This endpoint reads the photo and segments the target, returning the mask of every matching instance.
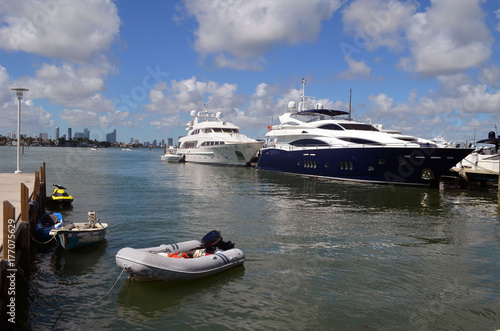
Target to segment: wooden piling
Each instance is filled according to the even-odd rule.
[[[19,282],[19,277],[22,273],[24,279],[29,279],[31,262],[31,230],[35,228],[38,218],[37,213],[30,209],[30,199],[37,201],[40,209],[36,212],[44,213],[45,187],[45,162],[39,172],[35,170],[35,179],[31,198],[29,189],[24,183],[20,182],[20,201],[11,196],[19,211],[16,218],[16,208],[12,203],[7,200],[3,200],[3,220],[1,221],[2,241],[2,259],[0,262],[0,322],[0,329],[15,327],[14,319],[7,319],[9,307],[7,305],[14,300],[19,299],[17,296],[13,296],[8,290],[10,286],[15,286],[16,293],[20,290],[27,290],[23,287],[28,285],[24,282]],[[13,185],[9,184],[9,193],[15,192]],[[29,179],[25,179],[25,183],[34,183]],[[14,282],[12,275],[16,276]]]

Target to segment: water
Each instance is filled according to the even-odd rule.
[[[110,223],[106,242],[84,249],[66,252],[54,245],[37,246],[29,296],[20,302],[19,324],[23,329],[44,330],[134,329],[167,330],[265,330],[477,330],[494,330],[500,328],[500,210],[497,192],[445,190],[348,183],[267,172],[254,169],[191,164],[168,164],[160,161],[161,150],[137,150],[126,152],[116,149],[39,148],[28,148],[21,157],[21,171],[32,172],[47,162],[47,185],[63,184],[75,198],[73,209],[64,213],[67,221],[86,221],[88,210],[94,210],[101,221]],[[200,238],[212,229],[220,230],[225,240],[231,240],[247,254],[245,265],[203,280],[179,284],[130,282],[116,265],[114,257],[118,250],[126,246],[139,248]],[[16,171],[15,148],[0,147],[0,172]],[[116,280],[116,285],[106,297],[102,298],[112,287]]]

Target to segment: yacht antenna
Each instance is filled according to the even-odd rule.
[[[305,88],[306,82],[304,78],[302,78],[302,100],[300,101],[304,102],[305,100]]]
[[[351,101],[352,93],[352,89],[350,89],[350,94],[349,109],[349,122],[351,119]]]

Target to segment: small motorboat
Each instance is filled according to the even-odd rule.
[[[177,147],[175,146],[171,146],[173,147],[169,147],[169,149],[165,151],[164,155],[161,156],[161,160],[166,162],[169,163],[178,163],[184,161],[184,155],[177,153]]]
[[[41,216],[38,220],[36,224],[35,231],[35,236],[38,240],[43,241],[47,241],[54,237],[50,234],[51,230],[56,229],[63,226],[64,222],[63,217],[61,213],[48,213]]]
[[[88,214],[88,222],[76,223],[69,223],[57,228],[52,229],[50,232],[50,236],[55,236],[56,240],[61,247],[67,250],[69,250],[94,244],[105,239],[106,232],[108,225],[107,223],[102,223],[97,219],[94,211],[90,211]]]
[[[157,247],[137,249],[127,247],[119,250],[115,257],[117,266],[129,273],[131,278],[141,282],[152,281],[183,281],[204,278],[241,265],[245,262],[245,254],[240,249],[234,248],[234,244],[230,241],[224,242],[219,231],[213,230],[204,237],[201,242],[197,240],[188,241],[172,244],[163,244]]]
[[[52,185],[56,187],[53,192],[51,196],[46,198],[46,200],[47,204],[51,207],[66,207],[71,205],[73,201],[73,197],[66,192],[66,188],[60,185]]]
[[[166,162],[169,163],[177,163],[182,162],[183,158],[183,155],[175,154],[165,154],[161,156],[161,160]]]

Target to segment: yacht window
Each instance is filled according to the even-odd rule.
[[[224,128],[221,130],[224,132],[231,133],[232,131],[232,129]]]
[[[318,127],[319,129],[334,130],[344,130],[341,126],[334,124],[326,124]]]
[[[330,146],[325,142],[320,140],[314,139],[300,139],[292,142],[290,142],[290,145],[301,147],[310,146]]]
[[[370,124],[354,123],[342,123],[341,126],[346,130],[352,130],[371,131],[380,131],[377,129]]]
[[[216,132],[222,132],[222,129],[220,128],[213,128],[213,131]]]
[[[416,142],[417,140],[416,138],[412,137],[396,137],[397,139],[408,142]]]
[[[197,143],[196,141],[192,142],[186,142],[180,147],[183,148],[187,149],[191,148],[195,148]]]
[[[373,145],[381,145],[381,143],[365,139],[359,138],[347,137],[343,137],[345,138],[337,138],[344,141],[358,144]]]

